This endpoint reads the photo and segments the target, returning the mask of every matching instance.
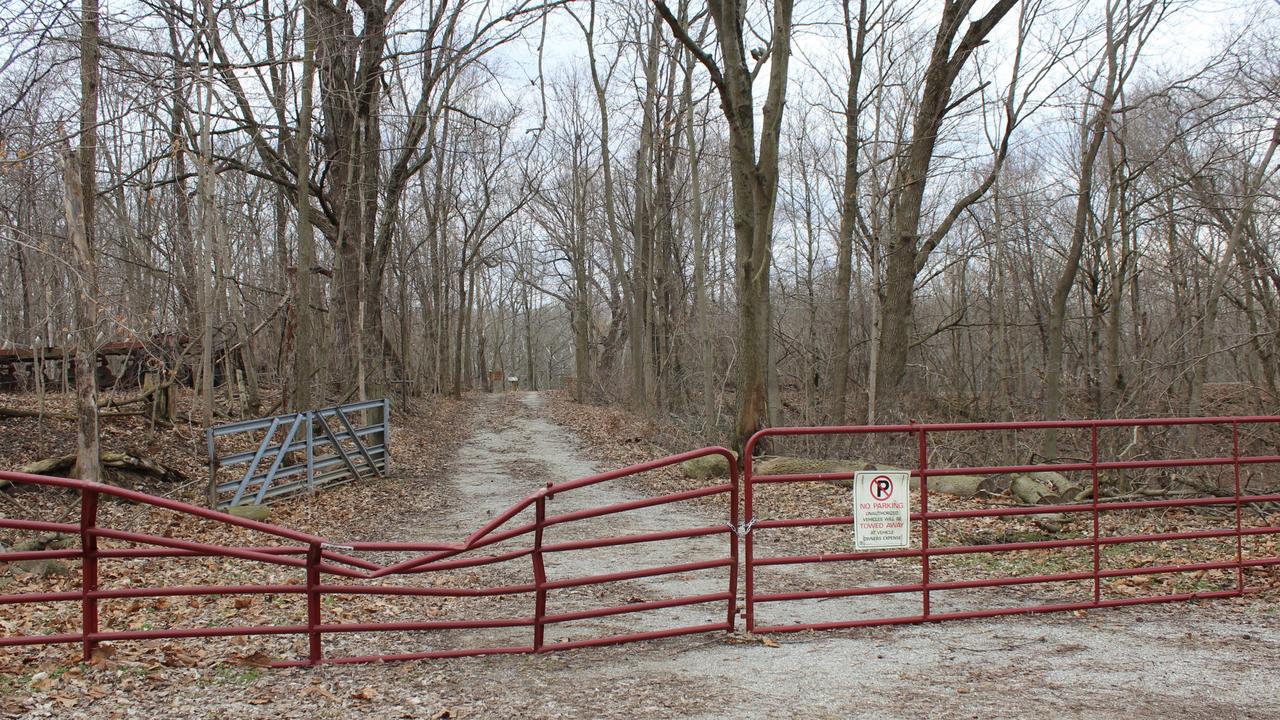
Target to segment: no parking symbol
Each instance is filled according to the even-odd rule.
[[[856,473],[854,477],[854,511],[855,549],[893,549],[909,547],[910,473],[906,471],[866,471]]]
[[[892,479],[885,475],[879,474],[870,481],[869,488],[869,493],[874,500],[882,502],[887,502],[892,498],[894,485]]]

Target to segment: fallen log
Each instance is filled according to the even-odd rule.
[[[69,549],[78,546],[78,540],[75,536],[63,534],[50,534],[37,538],[21,542],[10,548],[0,547],[0,552],[33,552]],[[37,558],[12,562],[12,566],[21,572],[33,574],[39,577],[45,577],[49,575],[67,575],[70,571],[68,565],[61,560]],[[6,568],[10,564],[0,563],[0,568]]]
[[[135,452],[105,451],[100,454],[102,467],[113,471],[149,477],[168,482],[186,481],[186,477],[182,472]],[[40,475],[69,476],[75,474],[76,454],[67,454],[42,459],[17,468],[18,472]],[[0,489],[9,485],[8,481],[0,480]]]
[[[32,410],[9,408],[0,408],[0,417],[30,417],[65,420],[77,420],[78,416],[68,413],[40,412],[36,410]],[[97,417],[102,418],[146,416],[147,412],[141,411],[123,411],[121,412],[99,412]]]
[[[1057,472],[1043,471],[1039,472],[1013,474],[1009,490],[1011,495],[1025,505],[1071,503],[1078,502],[1091,494],[1091,489],[1074,482]]]
[[[119,398],[109,397],[104,398],[98,401],[98,408],[116,408],[151,401],[153,401],[155,394],[166,390],[174,385],[174,380],[168,380],[152,387],[147,388],[140,392],[133,395]]]

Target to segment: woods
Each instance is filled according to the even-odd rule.
[[[1280,283],[1276,239],[1280,129],[1280,6],[1260,1],[1217,13],[1180,0],[995,0],[796,2],[624,0],[401,3],[397,0],[142,2],[103,6],[89,0],[72,7],[5,7],[0,45],[0,333],[16,364],[13,387],[55,388],[58,370],[33,358],[74,346],[83,473],[94,474],[99,348],[122,342],[145,346],[169,370],[156,383],[188,383],[199,396],[198,424],[386,396],[461,395],[514,375],[525,389],[568,388],[579,403],[624,404],[698,440],[736,445],[764,425],[1273,412],[1280,390]],[[174,338],[176,355],[159,359],[154,338]],[[1046,460],[1062,453],[1049,433],[1037,451]]]

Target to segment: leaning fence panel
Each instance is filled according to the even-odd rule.
[[[206,435],[210,473],[210,505],[219,508],[233,507],[243,504],[260,504],[365,478],[386,476],[390,466],[390,409],[388,399],[352,403],[297,413],[230,423],[209,428]]]

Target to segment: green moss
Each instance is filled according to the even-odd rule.
[[[270,519],[271,509],[265,505],[242,505],[230,508],[226,511],[233,516],[264,522]]]
[[[679,466],[687,477],[702,480],[714,478],[725,478],[729,476],[729,462],[724,456],[717,454],[700,457],[686,461]]]

